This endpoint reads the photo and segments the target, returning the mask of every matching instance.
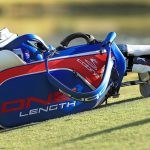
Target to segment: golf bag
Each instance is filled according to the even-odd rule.
[[[115,43],[113,42],[115,38],[116,34],[111,31],[103,42],[98,42],[89,35],[80,33],[76,33],[69,36],[63,41],[61,46],[57,48],[57,51],[48,49],[44,43],[38,50],[42,47],[44,51],[35,51],[35,45],[31,45],[27,46],[27,42],[29,45],[29,41],[39,42],[37,36],[29,34],[15,39],[9,44],[5,46],[5,49],[15,49],[22,48],[26,43],[26,48],[29,48],[30,52],[34,53],[32,57],[36,57],[36,61],[4,69],[0,71],[0,123],[1,127],[5,128],[18,126],[26,124],[38,122],[59,117],[92,109],[99,106],[102,103],[110,96],[118,94],[124,74],[126,70],[126,63],[123,55]],[[76,46],[68,47],[69,42],[76,38],[84,38],[88,44],[86,44]]]
[[[111,31],[103,41],[97,41],[92,35],[80,33],[75,33],[68,36],[62,41],[60,46],[55,49],[51,46],[48,47],[37,35],[29,34],[16,37],[15,35],[11,41],[0,46],[0,98],[0,126],[3,128],[9,128],[56,118],[92,109],[98,107],[111,96],[116,97],[119,95],[119,90],[122,85],[122,81],[128,70],[132,71],[134,57],[130,58],[125,50],[115,44],[114,40],[117,34]],[[69,43],[76,38],[85,38],[86,44],[79,45],[68,47]],[[143,84],[148,84],[149,79],[141,82]],[[127,63],[127,58],[129,62]]]

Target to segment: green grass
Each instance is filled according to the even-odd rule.
[[[45,37],[50,35],[63,34],[68,34],[74,32],[84,32],[93,34],[97,33],[105,35],[108,31],[114,31],[120,34],[127,34],[131,36],[145,36],[149,37],[150,33],[149,26],[150,28],[150,10],[149,12],[150,1],[146,0],[132,0],[134,1],[124,0],[121,1],[117,0],[83,0],[85,1],[77,0],[43,0],[45,1],[37,0],[5,0],[7,1],[1,0],[0,3],[0,28],[7,27],[13,32],[17,33],[20,35],[28,33],[34,33],[40,36]],[[101,9],[103,5],[108,9]],[[101,7],[97,9],[97,5]],[[108,4],[108,8],[106,7]]]
[[[114,99],[109,99],[109,103],[107,107],[103,106],[101,108],[89,111],[52,120],[51,120],[35,125],[28,126],[0,133],[0,149],[29,150],[29,149],[36,150],[46,150],[44,149],[57,150],[89,150],[93,149],[100,150],[98,149],[125,150],[149,150],[150,146],[150,134],[149,130],[150,126],[150,111],[149,107],[150,103],[150,98],[142,98],[139,93],[137,85],[132,87],[126,87],[121,89],[121,93],[120,98]]]
[[[145,36],[149,36],[150,34],[149,25],[150,27],[150,20],[148,19],[150,16],[148,13],[148,15],[142,16],[127,16],[123,17],[119,16],[113,16],[109,17],[99,16],[91,17],[93,16],[79,16],[81,17],[75,16],[53,16],[47,16],[40,18],[20,18],[2,17],[1,20],[0,24],[0,28],[4,27],[8,27],[11,31],[16,33],[20,35],[28,33],[34,33],[40,36],[45,37],[50,35],[54,35],[59,34],[59,35],[68,34],[74,32],[83,32],[92,34],[96,33],[101,35],[102,34],[106,35],[105,34],[111,31],[114,31],[121,34],[125,33],[131,36],[136,35],[138,38],[138,35]],[[128,24],[126,23],[129,22]],[[140,24],[138,23],[141,22]]]
[[[46,3],[50,4],[48,3],[53,4],[57,4],[57,5],[61,3],[61,4],[65,3],[63,4],[72,3],[84,3],[83,1],[79,0],[70,0],[72,1],[68,0],[43,0],[45,1],[37,0],[31,0],[33,1],[29,0],[11,0],[3,1],[1,0],[0,3],[1,4],[8,4],[23,3],[37,3],[48,4]],[[87,2],[85,3],[115,3],[113,2],[117,3],[120,3],[120,1],[121,0],[83,0]],[[127,2],[134,3],[138,3],[149,4],[149,1],[147,0],[141,0],[143,1],[139,0],[131,0],[133,1],[127,0],[122,0],[121,2],[124,3],[129,3]]]

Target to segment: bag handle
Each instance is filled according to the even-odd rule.
[[[73,40],[77,38],[81,38],[86,39],[84,40],[88,43],[86,44],[90,44],[95,41],[95,39],[92,35],[86,34],[79,32],[75,33],[69,35],[62,41],[60,43],[64,48],[67,47],[68,47],[69,43]]]

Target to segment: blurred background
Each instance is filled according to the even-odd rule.
[[[7,27],[13,32],[21,35],[27,33],[33,33],[38,35],[44,39],[47,43],[51,43],[55,46],[67,35],[73,32],[84,32],[89,33],[95,35],[99,39],[103,39],[106,34],[110,31],[114,31],[117,32],[118,36],[116,40],[118,43],[141,44],[150,44],[150,0],[87,0],[0,0],[0,28]]]

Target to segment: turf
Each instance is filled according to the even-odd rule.
[[[139,1],[141,0],[131,0],[133,1],[125,0],[120,1],[118,0],[83,0],[85,1],[77,0],[43,0],[45,1],[37,0],[5,0],[7,1],[1,0],[0,3],[0,28],[7,27],[13,32],[20,35],[28,33],[33,33],[43,37],[48,37],[51,35],[56,35],[69,34],[73,32],[82,32],[103,35],[110,31],[116,31],[119,35],[123,34],[134,37],[133,36],[137,37],[141,35],[141,36],[145,37],[145,36],[149,37],[150,33],[149,27],[150,25],[150,1],[145,0]]]
[[[134,86],[132,87],[126,87],[121,89],[121,93],[120,98],[114,99],[109,99],[109,103],[106,107],[104,104],[101,108],[81,113],[43,122],[35,125],[32,125],[16,129],[6,131],[0,133],[0,149],[28,150],[30,149],[43,150],[48,149],[55,150],[71,150],[69,149],[75,150],[80,149],[84,150],[93,149],[99,150],[97,149],[126,150],[126,149],[131,150],[135,149],[138,150],[149,150],[150,146],[150,134],[149,130],[150,126],[150,111],[149,107],[150,103],[150,98],[142,98],[138,90],[138,86]]]
[[[23,4],[30,3],[34,3],[32,4],[36,3],[49,4],[59,5],[60,4],[80,3],[84,3],[83,1],[79,0],[71,0],[73,1],[67,0],[43,0],[45,1],[37,0],[31,0],[33,1],[29,0],[11,0],[3,1],[1,0],[0,3],[1,4],[13,4],[20,3],[18,4],[23,3]],[[90,4],[97,3],[115,3],[113,2],[117,3],[121,3],[120,2],[120,0],[85,0],[87,4],[88,3],[92,3]],[[127,0],[122,0],[121,2],[124,3],[130,3],[128,2],[135,4],[139,3],[144,4],[149,4],[150,2],[147,0],[141,0],[143,1],[139,0],[131,0],[133,1]]]

